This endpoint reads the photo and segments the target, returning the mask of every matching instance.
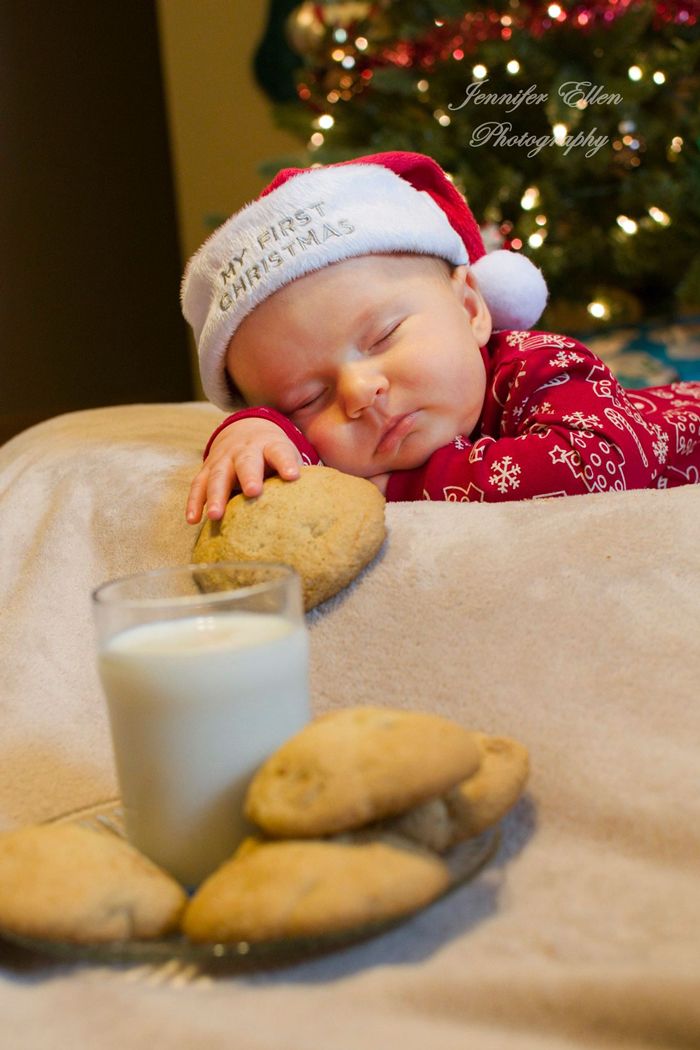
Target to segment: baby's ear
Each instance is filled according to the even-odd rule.
[[[469,316],[473,334],[478,346],[482,347],[487,343],[492,333],[493,326],[490,312],[479,288],[478,281],[467,264],[457,266],[454,270],[451,278],[454,290]]]

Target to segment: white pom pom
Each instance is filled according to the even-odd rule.
[[[482,257],[471,267],[490,312],[495,330],[517,329],[529,329],[534,325],[543,312],[548,296],[548,290],[541,272],[527,257],[512,251],[496,250]]]

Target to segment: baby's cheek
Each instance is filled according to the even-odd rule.
[[[365,467],[369,470],[371,466],[364,462],[366,458],[350,426],[334,425],[326,419],[318,418],[307,422],[306,427],[301,428],[306,438],[314,447],[324,464],[347,473],[362,474]]]
[[[334,434],[333,428],[329,426],[322,416],[317,416],[297,423],[303,434],[316,450],[323,461],[328,465],[333,465],[332,460],[336,451],[337,439]]]
[[[308,439],[314,447],[325,464],[341,469],[345,469],[344,465],[347,459],[347,452],[337,435],[325,430],[317,430],[307,435]]]

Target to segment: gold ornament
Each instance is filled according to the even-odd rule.
[[[328,31],[344,28],[367,17],[372,6],[370,0],[351,0],[347,2],[327,3],[320,6],[316,3],[306,0],[291,12],[286,21],[285,31],[290,46],[300,55],[310,54],[325,49]]]

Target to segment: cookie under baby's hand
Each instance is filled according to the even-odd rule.
[[[350,583],[377,554],[385,538],[384,498],[371,482],[323,466],[301,467],[299,480],[289,482],[273,477],[265,481],[261,495],[253,500],[239,494],[229,502],[221,522],[208,521],[204,524],[194,547],[193,560],[197,562],[242,561],[282,562],[294,568],[302,579],[305,610],[309,610],[337,593]]]

